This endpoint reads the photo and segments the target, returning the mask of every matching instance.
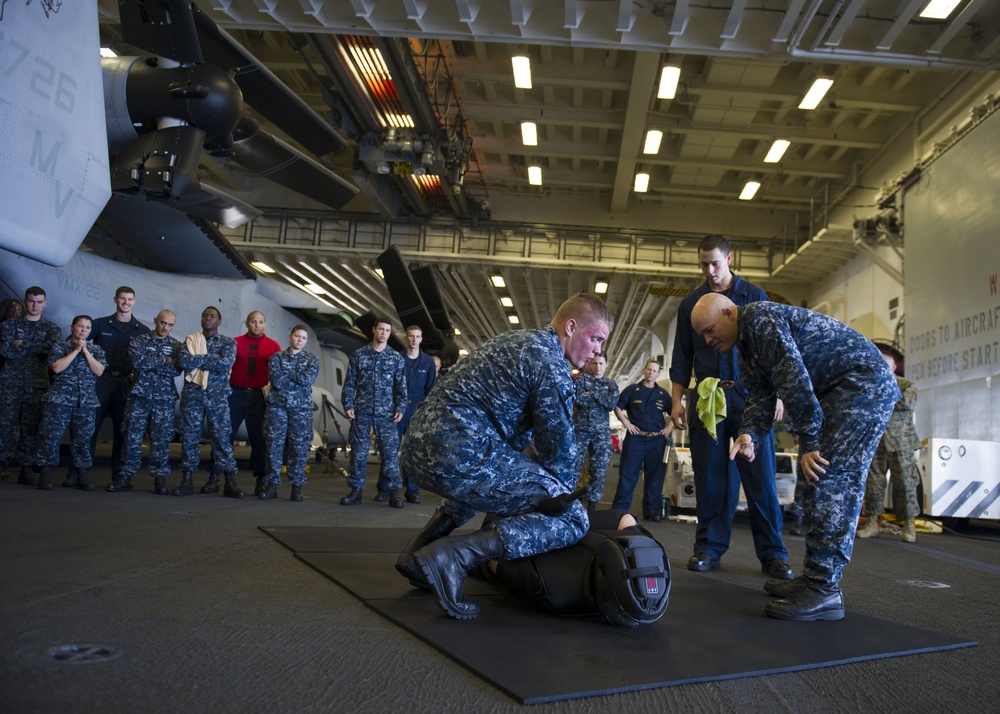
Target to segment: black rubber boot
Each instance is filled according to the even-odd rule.
[[[794,596],[769,602],[765,608],[765,614],[769,617],[776,619],[798,621],[831,621],[843,619],[845,615],[843,596],[839,586],[811,583],[806,587],[800,589]]]
[[[277,484],[266,483],[258,495],[257,498],[261,500],[269,500],[277,498]]]
[[[393,489],[388,492],[388,506],[392,508],[402,509],[404,506],[402,499],[398,496],[398,490]]]
[[[291,486],[290,500],[296,502],[302,502],[303,498],[301,491],[302,486]]]
[[[208,479],[205,484],[201,487],[200,492],[202,494],[218,494],[220,489],[219,484],[219,477],[215,474],[210,474]]]
[[[457,525],[450,515],[437,511],[420,532],[411,540],[400,554],[395,567],[400,574],[407,578],[413,587],[427,589],[431,589],[423,575],[414,557],[414,553],[430,543],[447,536],[454,531]]]
[[[448,615],[456,619],[475,619],[479,613],[479,603],[465,600],[464,589],[468,570],[483,562],[503,557],[503,545],[495,529],[485,529],[466,535],[442,538],[417,551],[413,556],[435,595],[436,602]]]
[[[164,477],[154,477],[154,493],[157,495],[169,495],[169,491],[167,487],[167,479]]]
[[[106,486],[106,492],[126,492],[132,490],[131,477],[129,476],[121,475],[119,478]]]
[[[95,487],[89,478],[88,471],[89,470],[81,468],[77,470],[77,477],[75,487],[78,490],[91,492],[95,490]]]
[[[182,480],[178,487],[175,488],[171,493],[175,496],[180,496],[193,495],[194,491],[192,480],[192,474],[189,472],[182,472]]]
[[[21,466],[17,482],[20,485],[33,486],[37,486],[39,480],[34,475],[31,466]]]
[[[341,499],[340,504],[345,506],[354,505],[359,505],[362,500],[362,489],[358,488],[352,488],[348,495]]]
[[[37,488],[41,490],[52,490],[53,486],[51,468],[52,467],[44,466],[41,469],[41,473],[37,483]]]
[[[226,497],[239,499],[244,498],[244,491],[240,490],[236,481],[236,473],[229,473],[225,475],[225,484],[223,494]]]

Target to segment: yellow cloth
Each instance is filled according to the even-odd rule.
[[[714,440],[718,441],[716,430],[717,424],[725,419],[727,415],[727,408],[724,390],[719,388],[720,378],[707,378],[699,382],[697,389],[699,396],[696,407],[698,416]]]
[[[189,353],[193,355],[207,355],[207,343],[203,333],[199,332],[187,336],[185,340],[185,344]],[[185,373],[185,380],[194,384],[207,391],[209,375],[208,372],[199,368],[196,368]]]

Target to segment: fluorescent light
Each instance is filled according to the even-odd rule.
[[[816,79],[797,108],[805,110],[815,110],[833,83],[833,79],[820,77]]]
[[[510,308],[514,307],[513,300],[509,297],[505,296],[500,298],[501,305],[506,308]]]
[[[459,351],[459,355],[462,356],[468,356],[469,353],[467,349],[460,349]]]
[[[375,267],[377,268],[373,268],[373,272],[381,279],[384,280],[384,274],[383,270],[379,267]]]
[[[505,288],[506,286],[504,278],[500,275],[494,275],[489,278],[493,286],[498,289]]]
[[[261,261],[254,261],[250,265],[260,272],[268,274],[272,274],[275,273],[275,270],[267,264]]]
[[[307,291],[316,295],[321,295],[326,294],[326,290],[322,287],[317,284],[313,283],[307,283],[302,286],[307,290]]]
[[[519,324],[519,317],[516,315],[509,315],[508,318],[510,323],[513,324]]]
[[[454,330],[454,334],[455,336],[459,336],[462,334],[459,328],[453,328]]]
[[[919,14],[920,17],[930,19],[937,19],[944,20],[948,17],[961,0],[931,0]]]
[[[675,97],[680,75],[680,68],[675,66],[664,66],[661,72],[661,76],[657,96],[660,99],[672,99]]]
[[[752,200],[760,187],[760,182],[754,181],[748,181],[739,196],[739,200]]]
[[[773,142],[764,160],[765,163],[778,163],[790,145],[790,141],[781,139],[778,139]]]
[[[635,175],[634,186],[634,191],[640,193],[647,192],[649,183],[649,173],[641,172]]]
[[[113,58],[118,56],[115,51],[108,47],[100,47],[100,57]]]
[[[647,132],[643,149],[643,154],[653,155],[658,154],[663,135],[663,131],[656,129],[650,129]]]
[[[522,143],[526,146],[537,146],[537,127],[535,122],[529,121],[522,121],[521,124]]]
[[[542,185],[542,172],[540,166],[528,166],[528,174],[529,184],[532,185],[538,186]]]
[[[606,294],[609,286],[607,281],[602,280],[598,280],[595,284],[594,292],[597,294]]]
[[[513,56],[512,63],[515,87],[521,89],[532,89],[532,84],[530,64],[530,59],[526,56]]]

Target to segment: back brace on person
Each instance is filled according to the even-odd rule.
[[[665,548],[640,525],[623,530],[591,530],[574,546],[515,561],[501,561],[497,571],[497,580],[515,597],[531,601],[556,614],[571,616],[601,614],[612,624],[629,627],[653,623],[662,616],[668,606],[671,577],[671,569]]]

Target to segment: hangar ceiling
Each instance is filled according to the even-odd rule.
[[[612,374],[634,377],[646,356],[665,340],[679,297],[700,281],[694,247],[703,234],[720,231],[734,242],[738,273],[791,300],[866,249],[849,225],[830,225],[826,215],[857,188],[871,188],[872,205],[856,207],[861,218],[876,214],[875,187],[858,187],[858,175],[952,88],[993,77],[1000,64],[1000,3],[965,0],[943,20],[921,19],[926,0],[733,0],[715,3],[642,0],[205,0],[202,9],[350,141],[347,150],[318,159],[363,190],[340,214],[248,175],[219,159],[202,162],[206,179],[249,198],[265,215],[245,228],[224,231],[240,252],[274,266],[281,277],[298,285],[313,279],[327,290],[324,309],[389,311],[389,295],[372,270],[374,257],[392,242],[413,263],[437,265],[441,291],[466,349],[509,327],[512,313],[527,327],[545,324],[563,298],[606,277],[618,326],[609,345]],[[834,82],[816,110],[797,108],[806,91],[818,76]],[[531,59],[532,88],[515,89],[510,59],[519,54]],[[116,42],[117,2],[99,0],[104,42]],[[681,70],[674,98],[656,98],[661,69],[668,64]],[[791,143],[777,164],[763,160],[777,138]],[[657,153],[642,153],[650,129],[664,133]],[[522,143],[523,121],[536,123],[537,146]],[[737,199],[748,180],[761,183],[752,201]],[[634,191],[636,173],[649,174],[648,191]],[[528,166],[541,168],[542,185],[529,185]],[[488,279],[502,274],[508,287],[498,293]],[[502,307],[499,297],[511,296],[513,308]]]

